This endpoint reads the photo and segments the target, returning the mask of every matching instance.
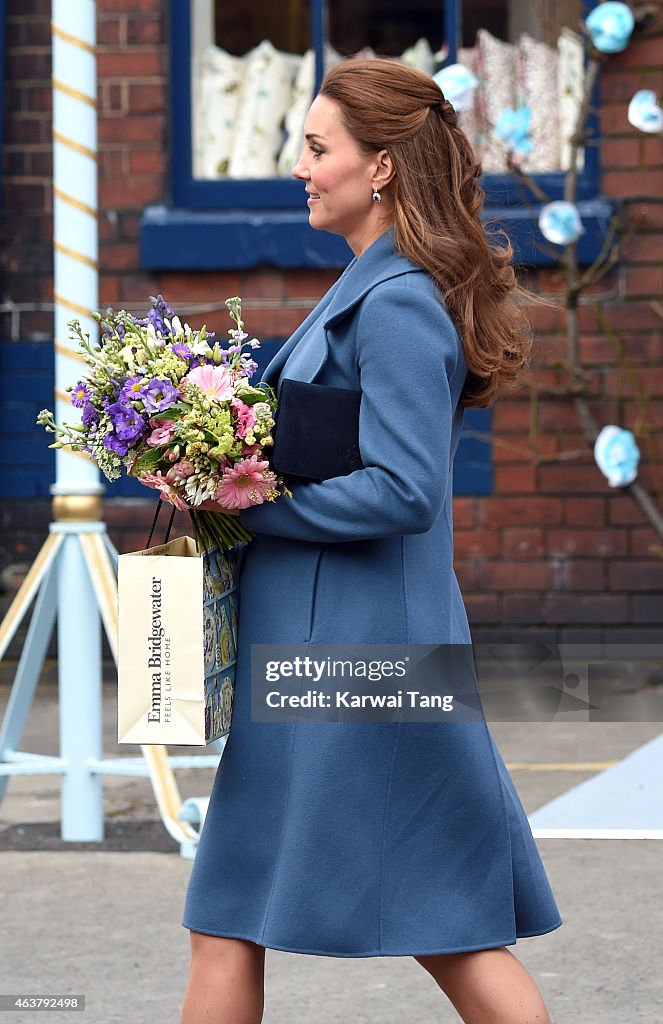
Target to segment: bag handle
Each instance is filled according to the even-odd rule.
[[[157,523],[162,505],[163,505],[163,500],[159,499],[156,508],[146,545],[144,545],[149,549],[152,539]],[[162,543],[168,543],[173,523],[176,510],[175,504],[173,505],[170,517],[168,522],[164,542]]]

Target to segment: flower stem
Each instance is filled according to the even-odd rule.
[[[190,516],[194,537],[199,551],[204,551],[216,547],[220,548],[225,551],[232,550],[236,545],[249,543],[254,535],[241,525],[238,517],[228,515],[221,513],[191,510]]]

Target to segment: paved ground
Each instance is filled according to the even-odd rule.
[[[107,840],[95,847],[73,847],[58,839],[59,787],[55,778],[36,776],[12,779],[0,811],[0,993],[86,993],[86,1014],[60,1013],[56,1019],[91,1024],[176,1024],[187,971],[188,939],[178,921],[190,867],[161,827],[147,780],[107,778],[105,784]],[[513,949],[536,978],[547,998],[555,1024],[659,1024],[663,1019],[663,903],[663,843],[655,841],[540,840],[539,846],[565,922],[562,928],[546,936],[522,940]],[[458,1017],[429,977],[409,958],[342,960],[267,951],[267,1024],[434,1024],[452,1024]],[[576,766],[617,760],[662,731],[657,723],[495,723],[491,728],[507,763],[513,766],[513,778],[528,813],[593,774]],[[54,687],[42,684],[31,715],[22,749],[57,754],[57,710]],[[211,784],[211,770],[177,773],[182,795],[206,795]],[[105,692],[105,751],[110,757],[135,751],[114,746],[114,695],[110,685]],[[43,1013],[18,1011],[6,1016],[8,1022],[44,1021]],[[8,692],[0,686],[0,709]]]

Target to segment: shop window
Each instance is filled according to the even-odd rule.
[[[583,51],[577,25],[585,10],[583,0],[452,0],[287,0],[266,5],[263,0],[171,0],[172,75],[172,203],[145,211],[141,241],[143,265],[150,267],[240,268],[268,261],[281,266],[344,266],[349,256],[344,241],[309,230],[301,185],[290,176],[302,147],[304,117],[326,67],[343,57],[360,52],[398,58],[432,75],[447,63],[464,62],[479,80],[472,109],[460,112],[461,123],[483,164],[488,215],[506,223],[522,263],[550,262],[535,243],[535,201],[507,172],[507,151],[493,131],[501,109],[527,106],[531,112],[530,135],[534,149],[521,163],[550,200],[561,198],[583,83]],[[592,145],[580,154],[578,194],[585,230],[579,246],[580,260],[589,261],[600,248],[600,234],[610,215],[609,205],[599,197],[598,148]]]

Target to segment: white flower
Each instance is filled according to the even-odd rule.
[[[207,341],[203,339],[198,338],[193,341],[189,341],[189,347],[192,353],[196,356],[211,356],[212,350]]]

